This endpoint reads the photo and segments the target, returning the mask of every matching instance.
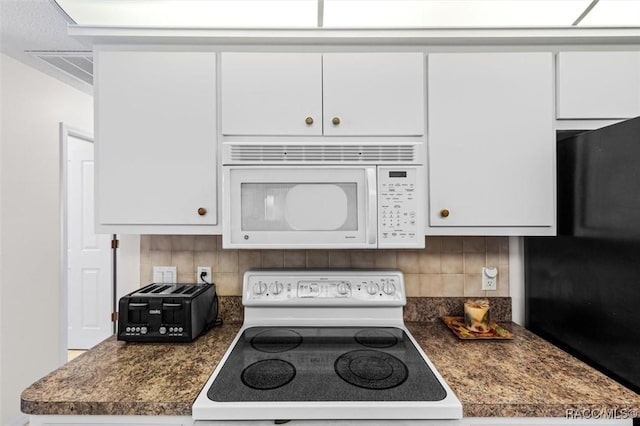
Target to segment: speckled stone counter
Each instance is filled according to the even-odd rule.
[[[134,343],[119,342],[111,337],[37,382],[24,391],[21,396],[21,410],[27,414],[126,415],[157,415],[190,416],[192,403],[222,357],[240,328],[241,323],[226,323],[221,327],[215,328],[191,343],[166,344]]]
[[[640,395],[634,393],[519,326],[511,323],[502,323],[516,335],[512,341],[460,341],[440,320],[433,321],[407,322],[407,326],[460,400],[466,417],[564,417],[567,409],[616,409],[640,413]],[[22,411],[28,414],[162,415],[190,416],[192,403],[240,328],[240,323],[228,323],[220,328],[214,328],[191,344],[135,344],[118,342],[112,337],[29,387],[22,395]],[[411,317],[422,318],[424,309],[417,306]]]
[[[462,403],[464,417],[565,417],[568,410],[618,410],[617,413],[634,413],[640,417],[640,396],[525,329],[513,323],[501,323],[505,327],[514,333],[514,340],[474,341],[460,340],[441,322],[406,323],[408,328]]]

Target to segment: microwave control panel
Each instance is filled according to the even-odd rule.
[[[419,175],[420,167],[378,167],[378,236],[380,248],[407,247],[423,248],[425,243],[424,233],[420,213],[423,190],[419,187],[421,180]]]

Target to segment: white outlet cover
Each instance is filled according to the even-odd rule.
[[[207,284],[212,282],[212,274],[211,267],[204,267],[198,266],[197,269],[196,278],[196,282],[198,283],[202,283],[202,281],[200,277],[202,272],[204,272],[205,273],[204,280]]]
[[[488,290],[490,291],[497,290],[497,276],[498,272],[496,267],[483,267],[482,272],[482,290]]]
[[[177,267],[173,266],[153,266],[153,282],[158,284],[177,283]]]

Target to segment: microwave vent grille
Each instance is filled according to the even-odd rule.
[[[372,145],[294,145],[255,144],[251,145],[231,145],[230,150],[230,159],[234,162],[261,162],[284,163],[300,162],[305,163],[337,163],[346,162],[350,163],[365,162],[385,163],[414,162],[416,158],[416,146],[412,144]]]

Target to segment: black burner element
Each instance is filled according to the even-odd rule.
[[[270,353],[276,353],[285,352],[294,349],[300,345],[303,339],[301,335],[293,331],[285,329],[271,329],[258,334],[251,339],[251,346],[258,351]]]
[[[356,350],[344,354],[339,357],[334,364],[334,368],[337,374],[346,382],[359,387],[367,389],[389,389],[398,386],[406,381],[408,377],[408,371],[404,363],[397,358],[384,352],[372,350]]]
[[[267,390],[281,387],[292,381],[296,374],[295,367],[287,361],[276,359],[268,359],[255,362],[244,369],[241,375],[241,380],[247,386],[259,390]]]
[[[447,393],[408,334],[401,329],[394,327],[320,327],[316,326],[302,327],[289,326],[285,327],[248,327],[241,334],[207,392],[207,397],[214,402],[288,402],[357,401],[440,401],[447,397]],[[357,341],[385,346],[395,342],[393,346],[386,348],[365,347]],[[274,352],[292,349],[287,352]]]
[[[355,336],[355,340],[362,345],[373,348],[387,348],[395,345],[398,341],[396,337],[392,334],[388,332],[383,330],[371,329],[366,329],[358,332]]]

